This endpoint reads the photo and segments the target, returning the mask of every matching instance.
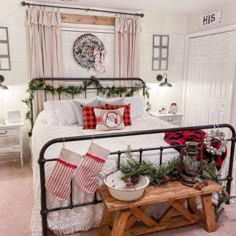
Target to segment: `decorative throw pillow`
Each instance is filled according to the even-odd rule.
[[[132,97],[125,97],[124,100],[124,104],[131,104],[131,117],[132,121],[138,118],[142,118],[146,116],[148,113],[146,111],[146,104],[145,100],[143,96],[134,96]]]
[[[78,123],[80,126],[83,126],[83,115],[81,105],[88,106],[99,106],[100,104],[99,105],[99,100],[96,98],[91,99],[93,100],[89,99],[85,99],[77,100],[73,101],[73,104],[75,111],[77,117]]]
[[[105,109],[106,109],[106,106],[85,106],[81,105],[83,117],[83,128],[86,129],[95,129],[96,127],[96,117],[94,113],[94,108]]]
[[[123,118],[124,112],[124,108],[120,108],[115,110],[104,110],[102,109],[94,108],[94,112],[96,117],[96,123],[97,121],[96,129],[99,130],[108,130],[123,129],[124,127],[124,122]]]
[[[106,104],[105,107],[105,109],[110,110],[118,109],[120,108],[124,108],[124,116],[123,114],[124,124],[126,126],[131,126],[132,122],[131,124],[130,108],[130,104],[126,105],[116,105]]]

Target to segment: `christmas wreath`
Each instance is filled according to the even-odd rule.
[[[105,68],[104,64],[105,60],[105,56],[106,52],[105,53],[105,48],[101,40],[96,36],[92,34],[83,34],[76,39],[73,46],[73,52],[75,60],[76,60],[81,67],[88,69],[88,70],[93,69],[97,72],[95,73],[101,73],[105,72]]]

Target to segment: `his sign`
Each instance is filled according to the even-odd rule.
[[[207,26],[209,25],[220,24],[221,22],[222,12],[223,11],[220,10],[207,14],[202,15],[200,18],[201,27]]]

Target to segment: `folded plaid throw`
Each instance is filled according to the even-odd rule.
[[[227,154],[227,150],[221,155],[214,155],[206,151],[205,145],[203,143],[204,137],[205,137],[207,133],[205,131],[201,130],[197,130],[193,131],[189,130],[185,130],[183,131],[169,132],[165,132],[164,140],[170,145],[182,145],[189,141],[193,141],[196,142],[201,143],[201,147],[203,150],[203,158],[206,160],[212,161],[214,159],[217,168],[219,171],[225,159]],[[213,139],[212,142],[212,146],[218,148],[220,147],[220,143]],[[176,147],[176,150],[180,151],[180,149]],[[198,154],[197,159],[201,158]]]

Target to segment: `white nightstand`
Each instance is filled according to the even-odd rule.
[[[0,155],[7,154],[15,153],[19,153],[20,155],[21,165],[23,168],[23,143],[22,128],[24,124],[23,122],[14,122],[16,123],[12,123],[0,124]]]
[[[182,126],[182,122],[183,114],[180,113],[174,114],[165,113],[167,114],[161,114],[158,112],[150,112],[148,113],[152,116],[158,117],[160,119],[170,123],[171,124],[178,126]]]

